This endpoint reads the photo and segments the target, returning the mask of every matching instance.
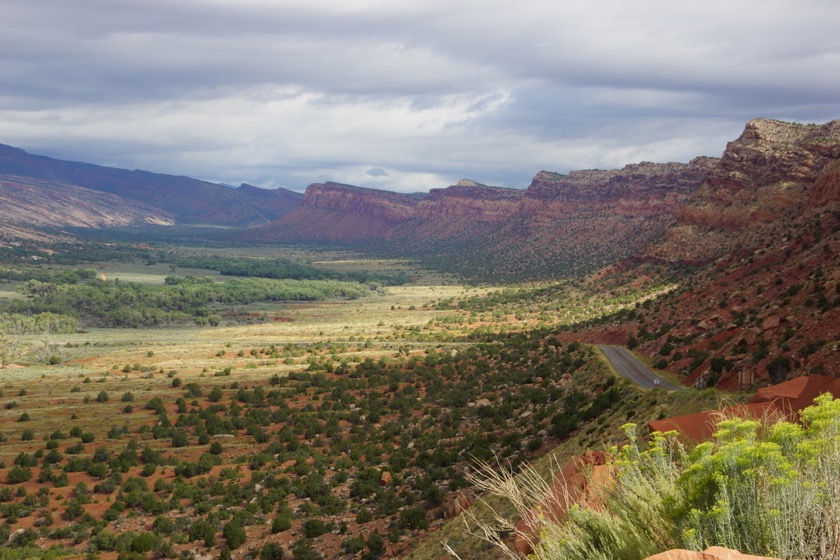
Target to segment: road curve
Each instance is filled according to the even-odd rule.
[[[684,390],[687,388],[670,383],[650,370],[640,362],[625,348],[618,346],[599,345],[598,347],[619,373],[619,374],[628,379],[645,388],[653,389],[656,388],[664,388],[670,390]]]

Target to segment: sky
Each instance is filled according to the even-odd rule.
[[[56,158],[187,176],[234,185],[242,183],[301,191],[310,183],[332,181],[402,192],[429,191],[469,178],[488,185],[523,188],[539,170],[611,169],[642,161],[688,161],[697,155],[719,156],[750,119],[760,117],[820,124],[840,117],[840,3],[835,0],[517,0],[0,0],[0,142]]]

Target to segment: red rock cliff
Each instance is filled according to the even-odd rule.
[[[524,193],[520,190],[485,186],[470,180],[464,179],[456,185],[443,189],[432,189],[427,197],[418,204],[415,216],[420,219],[429,220],[442,217],[451,218],[467,218],[493,222],[507,220],[514,214],[518,213],[520,202]]]
[[[573,171],[567,175],[542,171],[535,176],[523,199],[521,211],[524,215],[571,214],[584,209],[592,209],[612,214],[621,215],[629,214],[639,216],[665,214],[674,214],[682,200],[697,189],[717,162],[714,158],[700,157],[687,164],[677,163],[658,164],[647,162],[629,165],[619,170],[599,170]]]
[[[304,197],[304,206],[321,209],[337,211],[342,213],[360,215],[395,222],[409,218],[413,215],[417,200],[409,196],[380,190],[363,188],[331,182],[321,184],[312,184],[307,187]]]
[[[822,204],[837,197],[837,172],[823,174],[823,169],[840,155],[840,121],[833,121],[824,125],[807,125],[763,119],[749,121],[739,139],[729,143],[718,165],[711,169],[706,182],[680,214],[680,222],[686,225],[717,229],[736,230],[753,227],[777,219],[786,211],[794,211],[806,204]]]

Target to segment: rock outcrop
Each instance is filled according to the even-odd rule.
[[[827,164],[822,170],[816,180],[809,199],[810,206],[822,206],[836,202],[840,202],[840,159],[836,159]]]
[[[490,187],[465,179],[457,184],[444,189],[430,189],[428,196],[418,203],[416,211],[413,216],[421,220],[456,219],[476,220],[494,222],[501,222],[520,212],[520,206],[524,192],[520,190]]]
[[[730,549],[723,547],[716,546],[708,548],[702,552],[680,549],[663,552],[646,558],[645,560],[780,560],[775,558],[743,554],[735,550]]]
[[[542,171],[536,175],[527,191],[528,205],[529,209],[540,208],[539,202],[560,201],[567,204],[582,205],[605,204],[623,201],[655,201],[674,200],[681,195],[691,194],[703,183],[709,173],[717,165],[718,159],[706,157],[697,157],[688,164],[676,163],[659,164],[648,162],[628,165],[619,170],[596,170],[574,171],[567,175]]]
[[[806,204],[821,205],[838,198],[836,163],[834,173],[822,174],[828,165],[840,158],[840,121],[833,121],[823,125],[806,125],[763,119],[757,119],[749,122],[741,136],[728,144],[718,164],[710,169],[706,182],[680,214],[680,224],[735,230],[756,226],[775,219],[787,211],[796,211]]]
[[[736,405],[719,410],[711,410],[652,421],[647,424],[650,432],[662,432],[675,431],[688,440],[697,443],[711,439],[721,418],[735,416],[760,419],[765,418],[784,418],[790,421],[798,421],[800,411],[814,404],[814,398],[827,392],[836,398],[840,398],[840,379],[833,379],[822,375],[799,376],[789,381],[761,388],[750,399],[746,404]]]
[[[748,246],[756,244],[757,236],[772,236],[766,228],[786,222],[794,222],[806,213],[817,210],[840,200],[840,163],[840,121],[833,121],[823,125],[807,125],[762,119],[749,121],[739,139],[729,143],[719,162],[710,167],[706,181],[687,200],[679,209],[676,222],[670,225],[661,239],[647,247],[636,256],[638,260],[691,266],[706,265],[727,254],[746,251]],[[766,239],[771,244],[778,240]]]
[[[474,504],[474,498],[470,495],[464,493],[460,493],[448,504],[447,504],[444,510],[444,518],[448,520],[457,516],[469,509]]]
[[[607,457],[603,451],[588,451],[582,455],[569,460],[555,473],[553,482],[547,495],[531,512],[516,525],[515,548],[520,554],[527,555],[532,553],[542,528],[548,523],[562,523],[570,507],[576,504],[582,504],[597,498],[597,493],[591,486],[593,481],[606,484],[610,474],[606,470]]]

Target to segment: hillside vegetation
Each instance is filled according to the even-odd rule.
[[[840,558],[840,522],[838,477],[840,473],[840,401],[824,394],[801,413],[802,425],[781,420],[721,419],[712,440],[686,449],[676,432],[656,433],[647,444],[638,439],[634,424],[625,425],[628,444],[612,448],[602,479],[589,472],[589,494],[583,502],[570,508],[563,519],[542,518],[542,529],[533,557],[538,559],[603,560],[638,560],[668,549],[702,550],[712,545],[733,548],[746,553],[792,560],[830,560]],[[518,481],[486,464],[482,475],[473,477],[482,488],[511,499],[524,519],[541,515],[531,508],[549,509],[551,499],[563,504],[572,497],[557,494],[536,475]],[[492,535],[494,530],[485,524],[479,536]]]

